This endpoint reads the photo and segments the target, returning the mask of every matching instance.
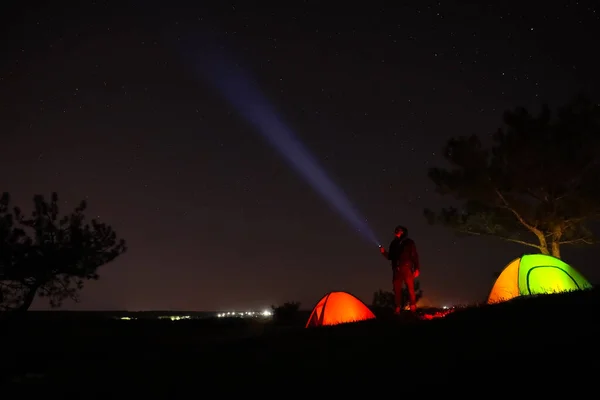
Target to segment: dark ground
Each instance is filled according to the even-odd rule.
[[[75,389],[82,398],[103,392],[121,393],[129,389],[140,393],[160,388],[171,391],[212,390],[215,396],[239,391],[248,395],[257,392],[263,397],[280,397],[292,394],[311,396],[333,389],[339,394],[367,390],[385,392],[407,388],[421,393],[458,388],[462,394],[482,395],[482,390],[498,395],[537,393],[567,389],[591,395],[597,393],[596,382],[599,356],[599,290],[522,299],[498,305],[460,309],[444,318],[423,321],[404,316],[400,318],[381,316],[376,320],[336,327],[304,329],[305,315],[284,326],[258,320],[234,319],[175,321],[126,321],[89,318],[47,320],[36,318],[4,323],[2,327],[1,375],[2,387],[19,386],[25,389],[51,384],[61,389],[61,394]]]

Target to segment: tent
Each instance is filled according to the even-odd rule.
[[[499,275],[488,297],[488,303],[496,303],[508,300],[518,296],[554,293],[593,288],[591,284],[577,271],[572,267],[559,259],[548,255],[538,254],[529,254],[518,258],[510,262]]]
[[[375,318],[375,316],[369,308],[360,300],[354,296],[346,292],[330,292],[323,297],[315,306],[307,322],[306,327],[336,325],[336,324],[362,321]]]

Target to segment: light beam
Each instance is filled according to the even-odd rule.
[[[201,58],[196,58],[195,70],[200,72],[201,78],[217,90],[219,94],[229,102],[241,116],[257,130],[311,186],[342,217],[365,239],[379,246],[379,242],[367,223],[345,194],[333,181],[327,174],[314,157],[289,127],[285,124],[251,77],[222,50],[212,46],[213,51],[200,53]],[[188,47],[185,51],[194,51]]]

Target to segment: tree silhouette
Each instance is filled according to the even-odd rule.
[[[492,146],[485,148],[478,136],[452,138],[446,143],[443,153],[451,168],[430,168],[428,176],[435,184],[438,193],[452,196],[463,204],[459,207],[444,208],[438,213],[425,208],[424,214],[431,223],[439,223],[453,228],[459,233],[470,235],[487,235],[533,248],[544,254],[549,254],[560,258],[561,245],[586,245],[595,243],[595,237],[587,226],[600,216],[600,106],[581,96],[559,109],[554,116],[548,106],[543,106],[539,115],[533,116],[524,107],[503,113],[505,126],[494,133]]]
[[[59,218],[58,195],[53,193],[49,202],[41,195],[33,196],[34,208],[30,217],[25,216],[19,208],[10,209],[10,195],[4,192],[0,200],[0,310],[9,311],[27,311],[37,295],[47,297],[52,307],[59,307],[64,299],[71,298],[78,302],[78,292],[82,289],[85,280],[98,279],[97,268],[112,261],[126,250],[125,240],[118,240],[111,226],[99,222],[93,219],[87,224],[84,213],[87,204],[83,201],[69,214]]]
[[[292,302],[286,302],[282,305],[277,306],[273,305],[271,306],[273,314],[273,321],[277,324],[288,324],[293,322],[298,319],[300,308],[301,302],[290,301]]]
[[[395,303],[394,293],[390,291],[386,291],[379,289],[378,291],[374,292],[373,296],[372,305],[374,308],[385,309],[394,309]]]

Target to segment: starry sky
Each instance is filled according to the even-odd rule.
[[[375,2],[326,7],[315,1],[291,1],[259,8],[255,2],[204,2],[192,9],[188,3],[130,2],[82,1],[80,6],[62,9],[54,4],[45,8],[8,7],[0,16],[3,41],[0,62],[0,166],[4,172],[0,190],[11,192],[16,203],[30,208],[32,194],[58,192],[65,210],[87,198],[90,215],[109,223],[128,241],[129,252],[100,270],[101,280],[88,283],[78,303],[67,302],[64,308],[78,310],[216,310],[256,308],[297,300],[307,309],[329,290],[348,290],[369,304],[376,289],[391,290],[391,270],[374,245],[356,233],[212,87],[199,79],[176,42],[206,32],[237,57],[288,124],[365,217],[383,243],[390,242],[395,224],[406,225],[418,247],[422,263],[421,283],[427,303],[441,305],[483,300],[494,282],[493,273],[527,249],[489,239],[457,237],[446,228],[429,226],[422,214],[423,207],[439,208],[450,201],[437,195],[426,175],[429,166],[444,165],[439,151],[450,136],[477,133],[487,137],[500,126],[503,110],[517,106],[561,105],[582,89],[598,99],[600,61],[592,42],[600,35],[600,12],[591,1],[522,2],[438,2],[408,1],[391,8]],[[593,260],[599,249],[564,250],[564,257],[596,283],[600,276]]]

